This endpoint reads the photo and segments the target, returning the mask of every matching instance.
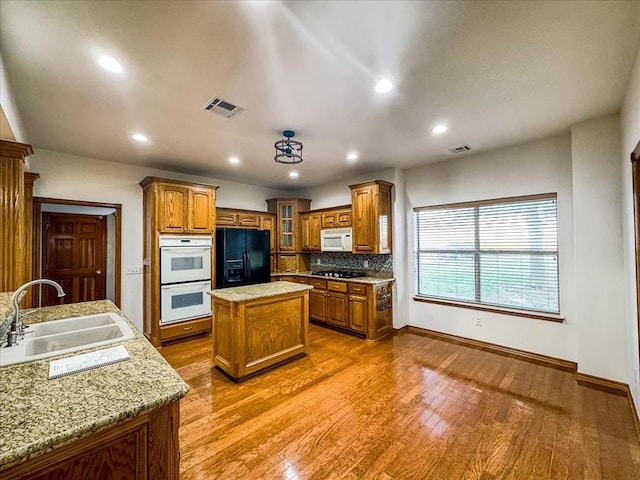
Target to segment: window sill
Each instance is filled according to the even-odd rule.
[[[430,297],[414,296],[412,300],[419,302],[429,303],[470,309],[490,312],[514,316],[517,316],[560,323],[565,323],[565,318],[559,315],[550,314],[539,312],[535,312],[485,305],[468,303],[456,301],[440,299]]]

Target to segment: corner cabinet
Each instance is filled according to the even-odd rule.
[[[300,212],[309,210],[311,202],[309,199],[295,198],[275,198],[267,200],[267,210],[276,214],[276,263],[278,272],[294,272],[308,269],[308,255],[302,253],[301,231],[300,220]]]
[[[144,244],[143,277],[143,330],[147,339],[157,348],[164,342],[211,331],[211,316],[160,326],[160,256],[159,237],[163,234],[176,234],[215,235],[215,202],[217,186],[192,183],[146,176],[139,184],[143,188]],[[215,248],[212,248],[211,263],[215,272]]]
[[[377,180],[350,186],[352,194],[352,203],[353,253],[372,254],[390,254],[392,250],[392,199],[391,192],[393,184],[388,182]]]

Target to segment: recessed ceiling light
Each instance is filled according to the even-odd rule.
[[[134,134],[132,134],[131,138],[139,142],[144,143],[148,142],[148,138],[146,135],[138,133]]]
[[[230,157],[228,161],[233,164],[239,164],[240,162],[239,158],[235,157]]]
[[[289,177],[292,178],[297,178],[299,176],[298,172],[294,171],[292,171],[289,173]]]
[[[377,93],[384,94],[389,92],[393,89],[394,85],[392,81],[391,80],[387,78],[382,78],[384,79],[379,80],[375,86],[375,90]]]
[[[431,127],[431,132],[435,134],[438,134],[446,132],[448,129],[449,128],[445,125],[438,125],[432,128]]]
[[[120,74],[124,72],[124,69],[121,63],[113,57],[108,55],[100,55],[98,58],[97,63],[104,69],[112,73],[116,74]]]
[[[358,158],[358,154],[355,152],[350,152],[349,154],[348,152],[347,159],[350,160],[357,160]]]

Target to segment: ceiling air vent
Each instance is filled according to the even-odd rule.
[[[448,149],[449,152],[453,154],[458,154],[470,151],[471,147],[468,145],[461,145],[463,146],[453,147]]]
[[[235,105],[218,97],[214,97],[203,106],[204,110],[209,112],[214,113],[225,118],[230,119],[234,117],[238,114],[245,110],[245,107]]]

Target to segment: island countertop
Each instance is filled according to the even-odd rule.
[[[93,433],[168,404],[181,398],[188,392],[188,386],[177,373],[135,328],[131,325],[135,333],[135,338],[109,346],[124,345],[131,356],[131,360],[52,380],[48,378],[50,360],[78,355],[78,352],[27,363],[11,365],[0,368],[0,465],[0,469],[15,464],[87,436]],[[63,318],[113,312],[125,316],[111,301],[95,301],[42,308],[25,318],[25,323],[36,323]],[[0,294],[0,310],[1,312],[10,295]]]
[[[285,281],[274,282],[211,290],[213,291],[207,292],[213,297],[230,302],[242,302],[254,300],[262,298],[278,296],[313,289],[312,286]]]

